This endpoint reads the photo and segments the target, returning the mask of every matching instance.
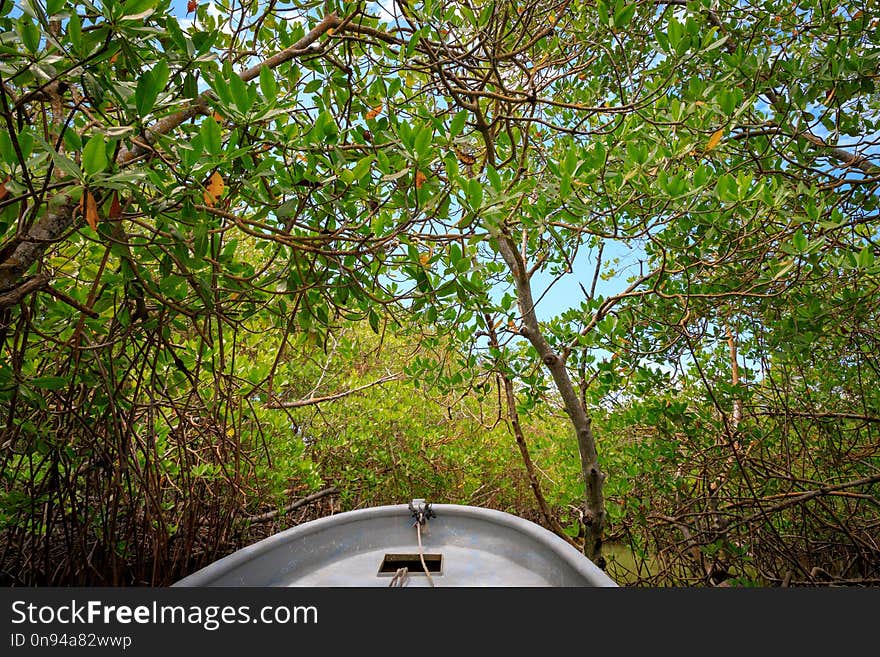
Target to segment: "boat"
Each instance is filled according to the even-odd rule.
[[[566,541],[537,524],[505,512],[479,507],[449,504],[431,504],[417,498],[408,504],[380,506],[345,512],[307,522],[271,536],[231,554],[174,583],[175,587],[486,587],[614,587],[618,586],[603,570]]]

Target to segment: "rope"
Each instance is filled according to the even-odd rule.
[[[424,558],[421,535],[421,523],[417,522],[416,524],[418,540],[419,550],[419,556],[426,576],[429,582],[431,587],[434,587],[435,585],[425,562]]]
[[[404,566],[398,569],[390,582],[389,587],[402,587],[404,586],[408,576],[408,568]]]

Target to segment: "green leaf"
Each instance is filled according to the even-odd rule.
[[[58,169],[66,173],[70,176],[78,180],[82,178],[82,173],[76,163],[66,156],[53,151],[52,152],[52,158],[55,165]]]
[[[99,134],[94,134],[85,145],[82,152],[82,165],[84,173],[88,176],[92,176],[103,171],[107,168],[108,162],[106,151],[106,144],[103,135]]]
[[[871,268],[875,263],[875,256],[873,250],[870,245],[865,245],[860,251],[856,259],[858,267],[863,268]]]
[[[215,77],[207,76],[208,82],[211,88],[217,95],[223,107],[229,107],[234,104],[229,86],[220,74]]]
[[[673,17],[668,21],[666,35],[667,33],[669,44],[674,51],[682,41],[684,34],[684,27]]]
[[[198,83],[195,76],[192,72],[188,72],[184,78],[183,91],[186,97],[194,100],[198,99],[199,94]]]
[[[259,80],[261,92],[266,99],[270,101],[275,101],[277,94],[277,85],[272,70],[267,66],[263,66],[260,70]]]
[[[369,155],[360,159],[352,170],[353,178],[358,181],[361,181],[364,177],[370,171],[372,163],[374,159],[374,155]]]
[[[179,50],[188,52],[186,53],[191,56],[193,53],[193,48],[191,44],[183,33],[176,18],[170,15],[165,22],[165,28]]]
[[[294,198],[283,203],[274,211],[275,216],[280,219],[283,219],[292,216],[296,211],[299,206],[300,202],[299,200]]]
[[[742,90],[737,88],[730,90],[723,90],[719,92],[717,99],[722,110],[728,115],[732,115],[736,109],[738,105],[742,102],[743,96]]]
[[[571,192],[571,176],[567,172],[563,172],[563,175],[560,176],[559,194],[561,199],[566,200],[570,196]]]
[[[221,128],[213,116],[208,116],[203,120],[200,131],[205,150],[211,155],[217,155],[221,153],[222,149],[222,145]]]
[[[124,6],[125,15],[120,19],[126,21],[132,21],[141,20],[149,16],[154,13],[158,0],[127,0]]]
[[[425,159],[429,152],[433,135],[431,128],[427,126],[422,126],[419,130],[414,141],[414,149],[419,159]]]
[[[608,4],[603,0],[596,0],[596,7],[599,17],[599,21],[601,24],[606,25],[610,23],[610,17],[608,8]]]
[[[252,108],[252,101],[248,89],[248,85],[237,75],[233,74],[230,78],[228,82],[234,104],[241,113],[245,114]]]
[[[492,187],[498,192],[502,191],[502,182],[500,177],[496,169],[491,165],[486,166],[486,175]]]
[[[155,79],[155,82],[158,87],[159,91],[163,90],[170,77],[170,70],[166,60],[161,60],[153,67],[152,73]]]
[[[170,73],[167,65],[163,60],[156,64],[152,70],[144,73],[139,79],[135,92],[135,105],[138,112],[141,117],[147,116],[154,106],[160,93],[164,87],[168,79]]]
[[[18,136],[18,143],[23,157],[26,161],[33,151],[35,139],[29,129],[25,128]]]
[[[615,9],[614,22],[615,27],[622,28],[628,25],[632,19],[634,15],[636,7],[636,3],[632,3]]]
[[[325,135],[328,122],[331,120],[330,116],[326,111],[322,111],[317,117],[314,122],[312,131],[315,141],[322,141]]]
[[[158,96],[158,89],[154,82],[153,76],[148,73],[142,76],[139,80],[135,92],[135,105],[139,115],[144,118],[153,107]]]
[[[31,379],[30,384],[39,388],[51,390],[58,390],[67,387],[68,383],[66,378],[54,376],[42,376]]]
[[[464,128],[467,118],[468,113],[465,109],[457,113],[453,118],[450,124],[449,131],[449,137],[453,138],[459,135]]]
[[[707,52],[715,49],[726,43],[729,38],[729,35],[724,35],[724,36],[710,43],[703,48],[704,51]]]
[[[475,178],[467,180],[467,185],[465,190],[469,204],[473,210],[477,210],[481,208],[483,199],[483,193],[482,184],[479,179]]]
[[[207,224],[204,217],[200,217],[201,221],[195,226],[193,233],[193,253],[197,258],[202,259],[207,255],[208,249],[208,235]]]
[[[449,252],[450,262],[455,266],[462,258],[462,250],[455,242],[451,242],[449,246]]]
[[[26,49],[31,53],[36,53],[39,47],[40,39],[40,30],[38,25],[28,17],[22,17],[16,23],[16,29]]]
[[[81,21],[78,15],[74,11],[71,15],[67,23],[67,35],[75,49],[79,50],[82,44],[81,27]]]
[[[571,177],[575,173],[578,163],[576,148],[571,147],[566,154],[563,165],[566,173],[568,173]]]
[[[12,164],[16,163],[18,159],[11,138],[7,130],[0,130],[0,158],[8,164]]]
[[[104,86],[102,86],[91,72],[85,70],[81,77],[81,82],[86,93],[93,105],[100,105],[104,98],[105,94]]]

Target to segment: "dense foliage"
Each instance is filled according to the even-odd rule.
[[[5,0],[0,11],[0,518],[2,580],[27,584],[165,584],[289,521],[345,508],[423,497],[502,508],[531,518],[566,536],[623,582],[672,584],[877,584],[880,578],[876,489],[880,479],[880,247],[878,225],[880,20],[857,1],[743,2],[736,0],[327,2],[115,0]],[[564,307],[551,306],[546,288],[568,290]],[[290,506],[313,492],[314,505]]]

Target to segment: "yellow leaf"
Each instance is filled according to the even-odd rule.
[[[98,213],[97,204],[93,195],[89,191],[85,190],[80,203],[80,209],[82,212],[86,221],[93,230],[97,230],[97,225],[100,219]]]
[[[383,110],[383,104],[379,104],[367,112],[365,116],[366,119],[369,120],[375,119]]]
[[[722,128],[713,133],[706,145],[706,151],[714,149],[720,142],[724,134],[724,129]]]
[[[419,257],[420,262],[422,266],[426,266],[428,263],[430,259],[430,257],[429,253],[422,253]]]
[[[225,187],[223,179],[219,173],[215,171],[210,178],[205,188],[203,197],[206,205],[213,207],[217,200],[223,192]]]

